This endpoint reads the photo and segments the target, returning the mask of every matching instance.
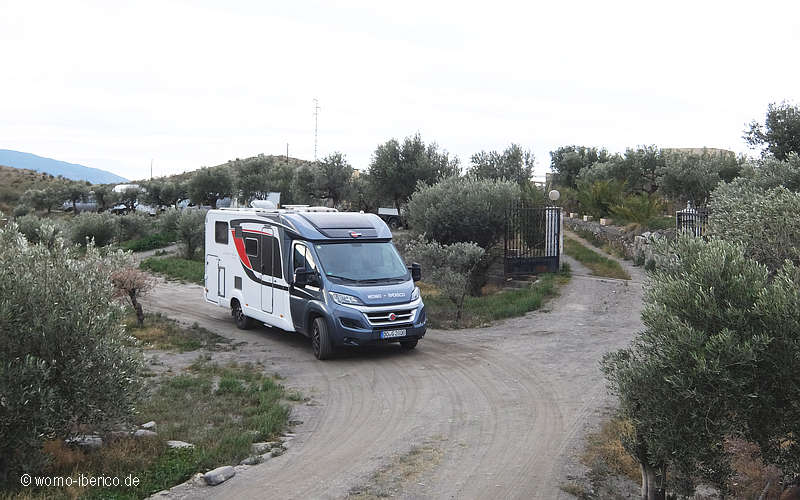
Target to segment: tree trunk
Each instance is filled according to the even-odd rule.
[[[130,291],[129,294],[130,299],[136,313],[138,326],[142,328],[144,320],[144,315],[142,306],[137,300],[135,291]]]
[[[665,491],[664,487],[665,471],[662,467],[661,473],[655,468],[645,462],[640,464],[641,475],[642,477],[641,500],[665,500]]]

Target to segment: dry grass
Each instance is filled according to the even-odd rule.
[[[141,342],[144,349],[175,350],[183,352],[204,348],[209,349],[217,349],[221,345],[230,346],[230,340],[199,326],[184,327],[175,321],[159,314],[147,314],[143,326],[138,327],[135,315],[131,312],[124,320],[129,333]]]
[[[759,498],[766,487],[767,492],[764,498],[771,499],[776,499],[780,497],[782,489],[780,482],[782,474],[779,468],[764,463],[757,445],[738,438],[730,438],[725,441],[725,451],[731,455],[731,464],[735,472],[732,478],[730,487],[734,498]]]
[[[565,238],[564,245],[564,250],[566,254],[574,258],[591,270],[592,275],[597,276],[629,280],[630,276],[617,261],[604,256],[585,246],[577,240],[570,238]]]
[[[586,446],[580,461],[591,469],[604,468],[607,473],[625,477],[638,482],[641,478],[639,463],[623,448],[622,439],[633,432],[632,424],[627,420],[615,417],[603,424],[598,432],[589,434],[586,439]]]
[[[369,500],[397,496],[409,482],[415,481],[424,473],[437,466],[440,462],[443,455],[442,451],[431,443],[427,443],[420,446],[412,448],[409,452],[396,458],[387,466],[375,472],[366,484],[352,489],[346,498],[353,500]]]

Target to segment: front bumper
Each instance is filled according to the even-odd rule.
[[[331,328],[331,339],[334,346],[365,346],[418,340],[424,337],[427,328],[426,323],[427,318],[424,305],[420,300],[414,308],[414,313],[409,321],[399,321],[395,323],[381,322],[375,325],[369,318],[366,309],[371,313],[384,312],[390,313],[395,310],[407,310],[410,304],[400,304],[378,308],[362,308],[358,309],[344,306],[339,306],[334,309]],[[381,332],[388,330],[398,330],[405,329],[406,333],[403,337],[381,338]]]

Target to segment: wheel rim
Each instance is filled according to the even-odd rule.
[[[312,329],[312,348],[314,353],[317,354],[320,352],[320,334],[318,326],[315,324]]]
[[[243,322],[243,312],[241,308],[238,303],[234,306],[233,314],[234,318],[238,324]]]

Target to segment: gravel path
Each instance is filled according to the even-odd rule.
[[[581,264],[571,260],[573,279],[541,310],[485,328],[453,331],[430,330],[415,352],[404,352],[395,346],[347,352],[328,362],[315,361],[308,341],[302,336],[263,327],[248,331],[237,331],[227,311],[204,303],[200,286],[162,282],[149,298],[146,310],[162,312],[175,319],[198,324],[245,345],[224,355],[236,360],[263,363],[267,371],[282,374],[286,385],[300,390],[312,400],[293,409],[295,439],[286,454],[238,473],[233,479],[213,488],[175,487],[171,497],[262,498],[340,498],[369,481],[372,474],[421,443],[433,443],[441,453],[441,460],[393,495],[403,498],[524,498],[534,499],[575,498],[558,489],[577,466],[574,459],[586,431],[596,425],[602,410],[610,404],[598,363],[604,353],[626,345],[640,327],[642,271],[622,262],[633,278],[632,282],[593,278]]]

